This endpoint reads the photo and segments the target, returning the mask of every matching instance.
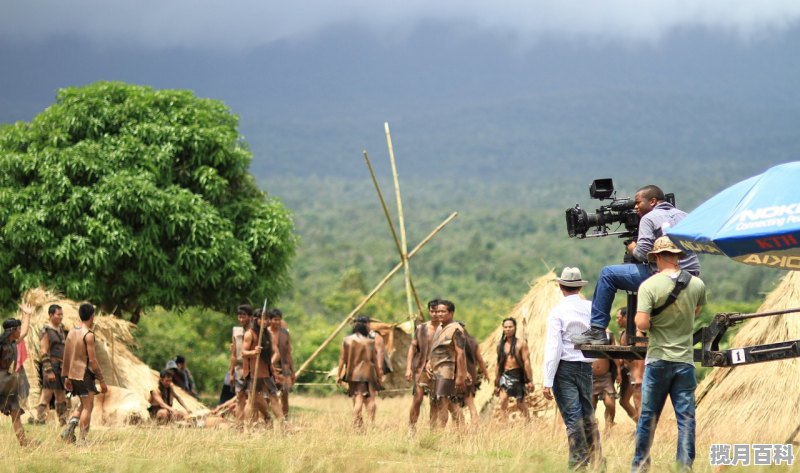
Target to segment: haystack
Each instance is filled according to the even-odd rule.
[[[96,354],[109,389],[109,394],[98,396],[95,402],[95,414],[92,422],[104,425],[116,425],[130,421],[148,419],[149,392],[157,386],[159,376],[157,371],[153,370],[134,355],[129,348],[134,342],[131,330],[134,326],[128,322],[113,316],[98,313],[95,317]],[[34,307],[34,312],[31,317],[31,327],[25,342],[29,356],[24,366],[32,389],[28,400],[28,407],[32,408],[37,404],[40,394],[39,382],[37,376],[37,366],[40,361],[38,333],[49,320],[47,309],[52,304],[61,305],[64,314],[63,325],[67,331],[81,323],[78,314],[79,303],[65,298],[52,292],[39,288],[28,291],[23,297],[23,301]],[[175,388],[178,394],[195,414],[206,412],[206,407],[176,386]],[[181,405],[175,405],[176,409],[182,410]]]
[[[725,368],[715,368],[703,381],[697,390],[697,427],[698,437],[714,443],[783,443],[800,423],[800,358],[791,359]],[[746,321],[730,343],[731,348],[773,343],[800,339],[800,313],[758,318]],[[788,273],[760,307],[757,312],[776,311],[800,307],[800,272],[793,271]]]
[[[546,400],[542,394],[543,366],[543,349],[547,326],[547,319],[550,312],[563,298],[554,273],[551,271],[535,280],[528,292],[506,317],[513,317],[517,322],[517,337],[526,340],[529,348],[534,387],[534,393],[526,398],[531,415],[540,417],[551,416],[554,412],[554,402]],[[487,364],[489,379],[483,381],[475,397],[476,406],[481,413],[496,406],[497,402],[492,402],[497,364],[497,346],[503,332],[498,319],[498,328],[480,344],[481,353]]]

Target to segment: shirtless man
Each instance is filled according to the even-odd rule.
[[[634,422],[638,422],[638,419],[641,412],[641,402],[642,394],[641,389],[644,372],[645,364],[644,360],[637,359],[635,360],[621,360],[616,381],[620,387],[620,405]],[[616,318],[618,324],[620,328],[620,344],[627,345],[627,339],[625,332],[627,321],[627,307],[622,307],[617,311]],[[645,336],[641,331],[637,331],[637,336]],[[643,342],[636,346],[647,346]],[[631,406],[631,398],[634,402]]]
[[[378,357],[378,363],[384,376],[392,372],[389,362],[388,355],[386,351],[385,342],[383,336],[377,331],[372,329],[370,317],[360,316],[356,318],[356,322],[364,323],[367,327],[368,331],[368,337],[373,340],[375,343],[376,356]]]
[[[63,381],[61,375],[61,371],[64,355],[65,333],[62,325],[63,311],[59,305],[53,304],[48,307],[49,322],[42,329],[39,335],[42,370],[42,389],[36,417],[34,424],[45,424],[47,413],[52,397],[55,396],[55,405],[60,425],[65,425],[67,418],[67,406]]]
[[[61,438],[73,444],[76,440],[75,433],[76,426],[80,425],[80,439],[84,443],[89,430],[94,403],[94,397],[98,392],[94,381],[100,382],[100,393],[106,393],[108,389],[98,362],[95,349],[95,336],[92,330],[94,324],[95,310],[93,305],[85,302],[80,304],[78,312],[80,320],[80,325],[70,330],[65,342],[64,359],[62,369],[62,375],[66,390],[71,392],[73,396],[79,397],[80,403],[67,424],[67,428],[61,433]]]
[[[438,418],[436,424],[442,426],[446,425],[449,413],[456,425],[460,425],[462,420],[460,407],[463,403],[463,397],[466,391],[467,370],[465,349],[466,345],[466,338],[460,325],[453,320],[455,309],[455,305],[449,300],[439,300],[436,309],[440,320],[440,324],[434,335],[431,347],[431,352],[427,365],[427,371],[434,381],[431,391],[431,398],[433,402],[438,404]]]
[[[429,394],[430,380],[425,370],[425,365],[428,360],[432,338],[439,324],[438,313],[435,309],[439,301],[435,299],[428,302],[428,308],[430,320],[418,326],[414,337],[408,350],[405,376],[406,380],[413,383],[412,393],[413,397],[409,417],[409,433],[413,435],[415,431],[424,397]],[[431,426],[433,426],[436,413],[433,405],[431,402],[430,417]]]
[[[353,398],[353,426],[357,429],[361,429],[363,425],[362,411],[365,406],[371,423],[374,423],[376,408],[376,400],[377,390],[383,376],[378,359],[374,340],[369,338],[369,331],[367,325],[359,317],[354,325],[352,334],[345,337],[342,345],[338,367],[337,384],[343,387],[347,382],[347,394]]]
[[[516,401],[516,406],[526,419],[530,419],[526,403],[524,399],[526,394],[533,391],[532,372],[530,361],[529,350],[525,341],[516,338],[516,319],[509,317],[504,320],[502,324],[503,333],[497,348],[498,362],[495,383],[495,392],[500,398],[500,407],[505,421],[507,418],[509,397],[514,397]]]
[[[470,425],[475,428],[478,424],[479,420],[478,412],[474,402],[474,397],[481,383],[481,379],[488,379],[488,372],[486,364],[480,352],[479,345],[476,339],[467,332],[464,322],[457,322],[463,327],[466,338],[466,343],[465,352],[467,367],[467,382],[466,391],[464,397],[464,402],[470,413]]]
[[[274,308],[269,311],[269,334],[271,338],[273,354],[272,357],[272,364],[276,382],[280,390],[280,397],[283,416],[287,419],[289,408],[289,394],[296,379],[292,356],[292,346],[289,332],[283,325],[283,315],[280,309]]]
[[[30,316],[34,309],[27,305],[19,305],[23,315],[21,321],[12,317],[2,323],[3,331],[0,335],[0,412],[11,417],[14,432],[21,447],[31,445],[35,442],[26,438],[20,417],[24,412],[19,403],[19,378],[21,374],[17,371],[18,357],[17,344],[23,341],[29,329],[30,323]]]
[[[614,424],[616,402],[617,394],[614,387],[617,371],[617,365],[615,361],[607,358],[598,358],[592,364],[592,407],[595,411],[598,400],[602,400],[605,407],[605,430],[608,431]],[[613,333],[607,330],[606,333],[610,345],[615,345],[615,340]]]
[[[173,391],[172,384],[173,373],[169,370],[162,370],[160,373],[159,383],[157,389],[151,390],[149,399],[150,405],[148,409],[151,419],[162,425],[170,422],[174,420],[184,420],[191,411],[178,394]],[[172,407],[173,400],[177,400],[180,405],[186,410],[186,415]]]
[[[237,307],[237,318],[240,325],[233,328],[229,372],[229,377],[233,386],[236,397],[236,403],[235,416],[240,426],[244,420],[244,412],[247,399],[247,393],[246,384],[242,373],[243,367],[243,361],[242,350],[244,334],[252,324],[253,308],[248,304],[243,304]]]
[[[272,347],[271,338],[267,332],[263,334],[259,346],[259,333],[262,327],[266,332],[269,321],[266,316],[262,317],[259,309],[252,319],[252,324],[244,334],[242,346],[243,367],[242,372],[243,376],[246,381],[246,392],[250,392],[254,382],[255,384],[255,398],[250,401],[268,423],[270,409],[274,417],[279,420],[283,421],[283,414],[278,396],[278,388],[276,384],[272,367]]]

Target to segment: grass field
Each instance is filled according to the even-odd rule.
[[[228,429],[129,426],[121,428],[95,428],[90,433],[90,440],[87,446],[66,445],[57,439],[59,428],[51,423],[45,426],[26,426],[29,437],[42,441],[42,445],[34,449],[21,449],[17,445],[7,417],[0,419],[0,472],[81,472],[85,471],[118,472],[303,472],[322,471],[353,472],[373,471],[406,473],[431,471],[554,472],[566,471],[567,445],[563,422],[537,419],[528,425],[501,426],[488,419],[474,431],[457,432],[450,428],[442,432],[431,433],[425,421],[421,422],[416,437],[407,438],[407,415],[410,397],[379,400],[376,424],[365,433],[354,433],[350,426],[350,402],[346,397],[316,398],[295,396],[292,414],[292,429],[288,434],[262,429],[245,432]],[[634,424],[620,411],[617,425],[602,437],[608,472],[628,472],[633,450]],[[674,427],[664,425],[657,435],[654,450],[654,472],[669,472],[675,448]],[[713,471],[708,462],[708,445],[699,441],[697,447],[696,472]],[[793,471],[791,467],[751,467],[726,468],[725,472]],[[427,407],[420,418],[427,419]]]

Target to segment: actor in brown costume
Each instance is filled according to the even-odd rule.
[[[24,343],[23,339],[27,334],[30,324],[30,316],[33,312],[32,307],[25,305],[19,305],[23,314],[22,321],[13,318],[5,320],[2,325],[4,331],[0,335],[0,412],[11,417],[14,431],[20,446],[26,446],[34,443],[26,438],[20,417],[24,413],[19,403],[19,387],[21,374],[18,369],[17,344]]]
[[[246,382],[246,392],[250,392],[254,382],[255,384],[255,399],[250,400],[265,420],[270,423],[269,410],[277,420],[284,420],[278,396],[278,388],[275,382],[271,361],[273,353],[271,339],[268,333],[263,333],[259,345],[259,334],[262,329],[266,332],[269,321],[266,316],[261,316],[260,308],[254,315],[253,322],[244,335],[242,348],[243,366],[242,374]]]
[[[160,374],[158,387],[150,392],[149,400],[150,404],[148,410],[151,419],[156,421],[159,424],[165,424],[175,420],[183,420],[191,411],[172,387],[173,381],[173,373],[169,370],[163,370]],[[173,408],[173,400],[176,400],[185,409],[187,414],[185,414]]]
[[[48,307],[49,322],[42,329],[39,335],[40,341],[40,352],[42,369],[41,390],[40,402],[38,406],[34,423],[45,424],[48,408],[52,399],[55,395],[55,406],[60,426],[65,425],[68,413],[64,386],[61,374],[66,336],[62,323],[63,317],[63,310],[59,305],[53,304]]]
[[[247,304],[238,305],[237,312],[237,319],[240,325],[233,327],[232,334],[230,363],[229,368],[230,382],[234,389],[236,400],[235,416],[237,420],[237,423],[241,425],[244,419],[244,412],[247,399],[247,395],[246,382],[243,376],[243,359],[242,350],[244,334],[252,324],[253,308]]]
[[[75,427],[80,424],[80,440],[85,441],[90,425],[94,402],[94,396],[98,392],[94,381],[100,382],[101,392],[105,394],[108,390],[95,353],[95,336],[92,330],[94,322],[95,308],[91,303],[81,303],[78,310],[81,323],[70,331],[66,338],[62,374],[66,390],[71,392],[73,396],[79,397],[80,403],[68,423],[66,429],[62,432],[61,438],[69,442],[75,442]]]
[[[449,300],[439,300],[437,306],[437,311],[440,318],[440,324],[436,331],[432,342],[430,358],[427,364],[427,368],[434,381],[431,396],[432,401],[437,403],[438,416],[437,425],[446,426],[449,411],[454,423],[460,425],[462,420],[460,407],[463,403],[463,397],[466,390],[467,371],[465,350],[466,346],[466,338],[460,325],[453,320],[455,309],[455,305]]]
[[[432,340],[439,323],[439,319],[437,310],[438,300],[434,299],[428,302],[430,321],[421,324],[417,327],[414,338],[409,346],[405,376],[407,381],[413,382],[412,395],[412,404],[409,415],[409,433],[413,435],[419,417],[421,406],[425,396],[429,394],[431,380],[425,369],[430,353],[430,348]],[[432,401],[430,407],[430,423],[433,428],[436,414]]]
[[[376,394],[383,375],[378,359],[374,340],[370,339],[367,324],[360,322],[355,322],[351,335],[345,337],[342,345],[338,367],[337,384],[342,385],[346,382],[349,396],[353,397],[353,426],[360,429],[363,425],[362,409],[366,407],[370,423],[374,423],[376,408]]]
[[[285,420],[287,418],[289,410],[289,394],[296,379],[294,371],[294,366],[292,356],[292,347],[290,333],[283,325],[283,315],[280,309],[275,308],[269,311],[269,334],[271,338],[273,354],[272,355],[272,365],[276,381],[280,391],[280,396],[282,412]]]
[[[631,360],[618,360],[618,365],[619,369],[616,381],[619,385],[620,406],[624,409],[631,419],[637,422],[641,411],[641,405],[642,393],[641,389],[644,373],[645,361],[641,359],[633,359]],[[616,314],[617,322],[620,328],[620,343],[627,346],[627,336],[625,330],[627,323],[627,307],[621,307]],[[637,330],[637,336],[644,337],[644,333]],[[639,342],[636,346],[646,346],[646,343]]]

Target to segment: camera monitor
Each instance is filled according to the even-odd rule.
[[[603,179],[597,179],[593,181],[590,187],[590,197],[595,199],[602,200],[606,199],[611,198],[614,192],[614,187],[612,178],[605,178]]]

